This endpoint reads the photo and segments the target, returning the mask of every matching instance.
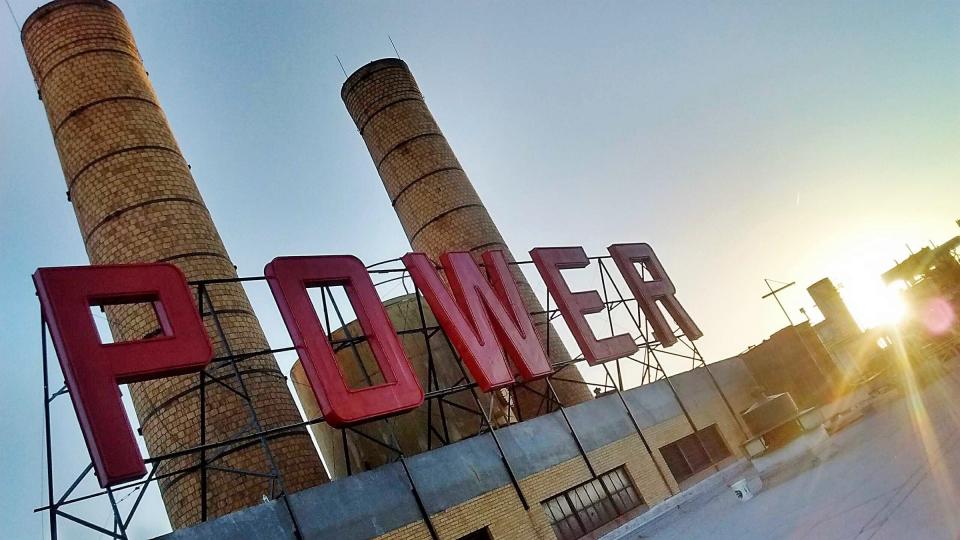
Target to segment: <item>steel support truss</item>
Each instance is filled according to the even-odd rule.
[[[201,406],[197,428],[199,445],[144,459],[149,468],[146,478],[80,495],[73,495],[94,468],[91,462],[61,492],[56,479],[51,403],[70,391],[64,386],[51,392],[46,318],[40,313],[47,504],[33,511],[47,513],[51,538],[59,538],[63,519],[112,538],[124,539],[148,488],[160,479],[173,483],[199,473],[200,519],[208,521],[209,471],[264,479],[270,499],[281,500],[297,529],[296,515],[289,503],[282,476],[268,441],[302,431],[308,426],[324,422],[322,417],[267,429],[263,428],[245,382],[245,376],[264,371],[244,366],[249,359],[296,350],[291,346],[239,353],[231,345],[209,290],[219,284],[262,282],[265,276],[193,281],[198,311],[205,320],[210,320],[225,354],[214,358],[208,367],[196,376],[196,383],[168,399],[160,408],[196,392]],[[663,356],[689,361],[691,368],[704,368],[738,428],[746,435],[744,426],[694,343],[675,328],[682,352],[667,351],[653,337],[636,299],[625,294],[609,271],[610,256],[590,257],[591,265],[597,267],[607,329],[593,328],[598,336],[615,334],[615,316],[629,322],[629,332],[640,348],[640,353],[604,364],[605,377],[603,383],[588,383],[565,378],[557,372],[583,361],[582,354],[566,362],[557,362],[542,391],[518,382],[508,389],[507,423],[524,419],[511,417],[518,389],[541,396],[538,414],[558,410],[593,480],[606,471],[596,471],[553,385],[553,381],[583,384],[605,393],[616,393],[646,451],[653,457],[653,450],[624,394],[625,384],[621,362],[632,362],[643,368],[633,387],[664,379],[693,433],[697,433],[697,426],[660,360]],[[489,433],[520,502],[529,510],[530,505],[498,436],[498,427],[484,407],[481,398],[459,355],[439,326],[428,324],[423,297],[404,268],[384,268],[400,259],[393,259],[367,266],[378,287],[400,282],[405,292],[415,292],[420,326],[400,331],[400,335],[421,335],[427,352],[427,372],[424,401],[428,449],[456,442],[448,430],[448,413],[451,408],[477,415],[478,435]],[[228,438],[208,441],[207,414],[208,387],[223,387],[245,402],[249,418],[246,426]],[[373,383],[357,348],[367,337],[352,334],[329,286],[320,287],[322,314],[329,341],[336,352],[351,349],[368,385]],[[383,423],[390,440],[389,444],[352,427],[340,430],[347,475],[353,474],[348,432],[388,449],[402,467],[424,521],[432,537],[438,538],[390,419],[374,421]],[[267,470],[242,470],[218,464],[226,455],[252,447],[260,447]],[[71,512],[71,506],[89,500],[105,500],[113,517],[110,529]],[[454,384],[444,387],[438,380],[434,351],[438,343],[449,350],[461,375]],[[551,323],[560,318],[559,309],[551,308],[551,298],[547,293],[545,310],[529,314],[546,318],[548,357]],[[331,310],[347,338],[334,340],[331,324]],[[450,396],[468,392],[475,409],[450,400]],[[675,493],[659,461],[652,459],[671,495]],[[174,467],[172,461],[195,455],[196,461],[188,466]],[[532,261],[521,261],[510,265],[531,265]],[[126,509],[120,504],[133,497]]]

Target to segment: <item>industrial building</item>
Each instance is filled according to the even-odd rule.
[[[411,457],[407,461],[431,525],[439,538],[595,538],[743,457],[744,430],[727,411],[704,367],[622,392],[654,454],[648,454],[623,405],[615,393],[565,409],[572,427],[583,448],[584,455],[559,411],[497,429],[504,453],[517,475],[519,486],[513,487],[489,433]],[[399,463],[393,463],[290,496],[298,530],[306,538],[350,538],[431,539],[431,535]],[[270,502],[213,522],[166,535],[169,540],[218,537],[254,537],[260,530],[278,531],[271,538],[292,538],[293,522],[278,502]],[[754,402],[759,386],[741,359],[734,358],[709,365],[711,372],[736,410],[745,410]],[[700,433],[695,436],[672,392],[671,383]]]
[[[768,395],[772,395],[785,392],[790,393],[802,408],[822,405],[834,399],[841,383],[842,375],[826,349],[809,323],[804,322],[794,326],[789,326],[776,332],[759,345],[752,347],[740,355],[746,365]]]
[[[960,236],[956,236],[940,245],[925,246],[882,274],[883,280],[888,284],[900,283],[904,287],[902,294],[908,309],[908,317],[901,336],[904,346],[912,356],[923,358],[929,357],[945,360],[960,352],[960,336],[957,331],[956,314],[960,312],[960,265],[956,251],[960,245]]]

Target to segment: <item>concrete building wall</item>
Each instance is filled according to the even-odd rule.
[[[728,409],[705,369],[699,368],[671,376],[671,381],[684,404],[692,414],[694,421],[699,425],[697,414],[706,414],[705,421],[709,418],[723,417],[722,413]],[[710,371],[733,410],[739,413],[750,407],[762,394],[762,389],[740,356],[709,364]],[[733,418],[728,412],[727,416],[732,422]],[[654,384],[666,384],[659,381]]]
[[[375,61],[361,68],[349,77],[342,87],[343,101],[365,142],[392,204],[414,250],[425,253],[435,262],[447,251],[468,251],[478,259],[485,250],[502,249],[510,262],[514,260],[504,240],[426,105],[415,79],[405,63],[398,59],[387,58]],[[546,316],[534,316],[536,327],[554,364],[569,361],[570,356],[556,332],[552,332],[548,343]],[[593,398],[584,384],[555,381],[554,386],[564,405],[576,404]],[[518,393],[518,411],[523,419],[549,411],[540,395],[520,389]],[[543,308],[519,268],[514,266],[513,273],[529,313],[542,312]],[[559,371],[558,377],[582,382],[582,376],[574,365]],[[531,387],[541,394],[546,392],[544,383],[532,383]]]
[[[739,355],[754,377],[768,396],[788,391],[801,409],[824,404],[835,397],[842,384],[843,377],[827,350],[809,323],[805,322],[794,326],[783,328],[772,335],[767,340]]]
[[[714,424],[734,456],[741,453],[740,445],[748,438],[743,423],[731,414],[704,368],[698,368],[671,377],[671,381],[695,426],[701,430]],[[654,418],[637,420],[648,435],[647,440],[663,470],[668,472],[668,467],[659,449],[693,432],[664,379],[642,387],[645,391],[636,393],[636,403],[631,403],[635,410],[647,410],[654,403],[659,404],[660,410],[654,412]],[[736,357],[710,364],[710,369],[734,411],[738,414],[749,407],[755,400],[759,386],[741,360]],[[689,479],[680,485],[668,474],[668,481],[674,490],[696,482],[714,470],[710,469]]]
[[[118,7],[104,0],[60,0],[41,7],[25,21],[22,31],[23,45],[42,98],[90,263],[170,262],[181,268],[189,279],[230,278],[237,276],[149,81],[130,29]],[[194,374],[129,385],[149,453],[154,456],[199,445],[199,393],[188,390],[200,379]],[[299,422],[301,418],[273,356],[265,355],[242,362],[243,377],[264,429]],[[268,344],[240,284],[212,285],[209,290],[233,352],[242,353],[266,349]],[[297,491],[326,481],[324,471],[305,429],[272,440],[269,445],[288,491]],[[208,506],[211,518],[259,503],[269,490],[267,480],[210,470]],[[207,386],[207,443],[223,440],[248,429],[250,418],[247,406],[233,393],[216,385]],[[192,472],[159,480],[171,523],[175,528],[195,524],[200,518],[199,474]],[[159,330],[153,310],[140,306],[120,306],[106,309],[115,341],[141,339]],[[221,467],[269,471],[264,452],[256,445],[230,450],[214,463]],[[160,474],[198,464],[197,455],[168,462]],[[211,316],[204,317],[218,357],[226,354],[226,346],[213,330]],[[224,376],[232,372],[222,366],[209,371]]]
[[[541,503],[592,478],[560,413],[554,412],[497,430],[505,456],[513,469],[530,509],[524,509],[488,433],[409,458],[407,463],[424,507],[440,538],[454,540],[486,526],[494,540],[556,538]],[[623,466],[645,504],[597,531],[604,531],[662,501],[715,471],[711,468],[679,484],[671,475],[658,449],[689,434],[690,429],[662,381],[625,391],[624,395],[668,480],[665,484],[617,395],[608,395],[567,409],[567,414],[595,470],[601,474]],[[393,463],[293,495],[290,500],[303,539],[337,538],[344,540],[374,538],[381,540],[430,540],[429,531],[419,512],[401,464]],[[249,510],[197,528],[168,535],[162,540],[196,540],[215,537],[221,531],[230,531],[233,538],[259,538],[269,526],[288,527],[274,538],[293,538],[289,517],[269,507],[255,510],[264,518],[252,527]],[[740,446],[745,437],[736,430],[721,427],[732,420],[727,409],[710,396],[698,396],[686,403],[701,427],[720,423],[720,431],[732,455],[719,466],[730,465],[743,456]],[[756,384],[738,357],[719,363],[717,378],[737,408],[747,403]],[[714,392],[703,387],[703,368],[679,375],[680,392]]]

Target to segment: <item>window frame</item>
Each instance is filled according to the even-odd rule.
[[[572,540],[580,538],[612,522],[634,509],[646,506],[646,503],[627,471],[625,465],[621,465],[586,481],[561,492],[541,502],[541,506],[545,511],[553,531],[559,540]]]
[[[659,448],[661,456],[677,483],[681,483],[730,457],[732,453],[717,424],[714,423],[669,443]],[[697,468],[691,458],[706,456],[707,462]],[[691,452],[684,451],[685,447],[692,449],[703,456],[693,456]],[[711,445],[704,444],[704,434],[708,434]],[[678,464],[684,466],[684,470],[679,470]],[[676,460],[677,456],[682,458],[682,463]],[[696,463],[699,464],[702,460],[697,459]],[[691,447],[696,444],[696,448]]]

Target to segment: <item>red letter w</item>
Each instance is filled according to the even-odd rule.
[[[402,260],[416,284],[426,299],[441,327],[451,341],[481,389],[486,392],[512,384],[514,380],[514,372],[506,362],[504,350],[525,382],[553,373],[551,368],[501,251],[490,251],[483,254],[482,258],[493,285],[485,278],[468,252],[453,252],[445,254],[440,258],[453,295],[445,286],[430,260],[423,253],[408,253]]]

